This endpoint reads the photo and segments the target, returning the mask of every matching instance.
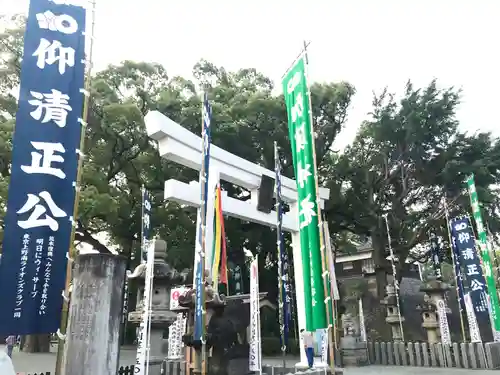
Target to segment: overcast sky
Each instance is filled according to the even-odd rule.
[[[190,75],[192,67],[201,57],[230,70],[246,67],[255,67],[270,77],[279,85],[281,76],[299,52],[304,39],[311,42],[309,51],[311,79],[315,81],[336,81],[345,80],[355,85],[357,93],[349,113],[349,121],[338,142],[340,147],[352,140],[358,125],[370,109],[373,90],[379,91],[386,85],[393,91],[401,92],[408,78],[421,87],[435,77],[444,86],[463,87],[464,95],[459,116],[463,129],[489,131],[500,134],[497,117],[500,57],[498,40],[500,36],[500,1],[490,0],[279,0],[234,1],[230,0],[97,0],[97,8],[94,62],[97,70],[126,59],[158,62],[163,64],[171,75]],[[0,13],[27,12],[28,0],[0,0]]]

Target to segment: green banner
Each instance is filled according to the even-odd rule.
[[[288,117],[289,131],[295,174],[297,182],[298,198],[298,209],[301,251],[303,270],[306,320],[306,330],[311,331],[327,327],[323,282],[322,277],[322,262],[320,246],[320,229],[318,225],[318,213],[314,158],[314,140],[312,136],[312,126],[311,122],[309,92],[305,72],[305,64],[304,57],[298,59],[294,66],[289,70],[282,82]]]
[[[475,185],[474,179],[474,175],[471,175],[467,180],[467,184],[471,202],[472,210],[476,225],[480,247],[482,260],[487,286],[490,303],[491,306],[490,311],[492,323],[494,327],[495,341],[499,341],[500,327],[500,313],[499,300],[496,287],[495,279],[492,267],[488,246],[487,235],[483,223],[480,210],[478,196]]]

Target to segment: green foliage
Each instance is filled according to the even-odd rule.
[[[450,88],[440,89],[434,81],[422,89],[415,89],[412,84],[408,83],[400,101],[386,91],[374,98],[371,119],[363,123],[353,144],[348,147],[343,154],[331,160],[328,170],[329,179],[328,184],[332,191],[332,197],[326,210],[332,234],[347,230],[361,236],[370,237],[375,251],[374,258],[377,265],[384,265],[387,254],[387,236],[383,215],[387,213],[390,228],[392,248],[400,259],[417,258],[422,256],[413,252],[417,245],[427,245],[430,230],[434,230],[447,242],[447,237],[443,199],[446,196],[451,215],[469,213],[470,207],[469,199],[463,180],[473,171],[476,176],[476,184],[486,219],[492,229],[496,231],[498,227],[498,201],[497,188],[500,160],[497,155],[500,143],[488,134],[467,135],[460,132],[455,114],[460,102],[460,91]],[[398,267],[403,269],[409,265],[401,262]]]
[[[202,59],[194,68],[194,82],[181,77],[169,77],[161,65],[142,62],[127,61],[99,72],[92,76],[90,110],[85,136],[85,157],[75,242],[86,244],[104,253],[115,249],[128,256],[139,248],[141,212],[141,185],[151,191],[153,207],[152,225],[155,233],[167,241],[169,262],[178,269],[191,267],[194,255],[195,212],[163,199],[164,181],[174,178],[186,182],[199,178],[196,172],[159,158],[155,143],[146,137],[143,117],[149,110],[158,110],[195,133],[199,133],[201,101],[201,88],[208,92],[213,109],[212,138],[214,144],[246,159],[273,169],[273,140],[277,141],[282,151],[285,175],[293,177],[289,147],[286,113],[282,96],[273,95],[273,83],[254,69],[242,69],[232,73]],[[6,200],[15,109],[15,100],[10,93],[19,81],[19,59],[22,53],[23,19],[19,19],[2,37],[0,53],[4,61],[0,78],[1,112],[9,111],[8,118],[0,117],[0,196]],[[328,161],[332,152],[330,147],[344,123],[354,88],[346,83],[312,85],[313,111],[317,126],[318,139],[317,145],[318,161]],[[229,258],[235,261],[242,261],[242,246],[261,254],[262,270],[262,283],[275,290],[275,238],[270,229],[227,217],[226,224]],[[240,188],[224,183],[223,188],[232,196],[249,194]]]

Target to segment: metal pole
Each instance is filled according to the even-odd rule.
[[[282,76],[281,78],[283,81],[283,79],[294,65],[295,65],[296,61],[299,60],[302,55],[306,54],[306,50],[310,43],[306,43],[304,40],[304,45],[302,50],[301,51],[293,61]]]
[[[205,273],[205,250],[206,222],[206,186],[208,182],[208,171],[205,167],[205,159],[210,156],[204,152],[207,146],[206,141],[210,142],[205,133],[209,130],[205,128],[204,121],[205,107],[204,98],[202,101],[202,121],[201,125],[202,129],[202,153],[204,156],[200,170],[201,198],[200,212],[201,214],[201,247],[200,260],[201,274],[202,312],[202,334],[201,341],[202,345],[201,356],[201,371],[202,375],[206,375],[207,371],[206,354],[206,349],[205,328],[206,318]]]
[[[76,221],[78,218],[78,213],[80,186],[81,178],[82,180],[85,140],[85,135],[90,103],[90,93],[92,66],[93,50],[93,44],[95,29],[95,16],[96,0],[91,0],[91,14],[92,20],[89,41],[90,42],[89,49],[88,59],[85,60],[86,68],[86,78],[84,88],[84,94],[85,96],[83,104],[81,127],[80,143],[79,147],[80,153],[76,153],[78,158],[77,175],[75,187],[75,197],[73,211],[73,216],[74,220],[70,236],[70,244],[66,273],[65,289],[64,294],[68,299],[63,300],[61,319],[61,327],[59,331],[62,337],[59,336],[55,370],[55,375],[61,375],[62,370],[65,345],[65,336],[68,323],[71,284],[72,278],[72,262],[76,255],[76,250],[74,246],[74,242],[76,226]]]
[[[386,213],[384,216],[386,226],[388,241],[388,245],[390,253],[392,269],[393,273],[393,285],[395,289],[398,312],[399,322],[402,340],[404,343],[404,333],[402,321],[401,317],[401,313],[399,297],[399,283],[397,280],[397,274],[394,259],[394,255],[392,247],[391,240],[389,225],[387,215]]]
[[[450,249],[453,266],[453,271],[455,279],[456,286],[457,302],[459,310],[461,329],[462,339],[464,343],[466,342],[465,327],[463,317],[463,312],[462,307],[460,301],[460,292],[458,282],[458,277],[461,277],[461,275],[458,275],[456,271],[456,260],[455,255],[453,249],[452,239],[450,229],[450,225],[449,214],[447,204],[446,197],[444,197],[444,203],[445,215],[447,230]]]
[[[308,59],[307,50],[308,44],[304,40],[303,48],[303,52],[305,59],[305,75],[307,91],[308,95],[311,138],[313,144],[312,151],[315,176],[316,201],[320,247],[320,251],[322,260],[322,268],[324,292],[325,300],[324,300],[327,318],[327,331],[329,347],[331,372],[335,374],[334,352],[332,340],[332,326],[331,322],[333,317],[330,314],[330,308],[332,299],[328,292],[328,281],[329,273],[326,265],[325,248],[323,236],[324,231],[323,230],[322,217],[321,213],[319,191],[318,172],[315,145],[315,137],[312,110],[311,91],[310,93],[308,74]]]

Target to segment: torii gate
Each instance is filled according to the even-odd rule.
[[[227,196],[227,192],[222,192],[222,207],[224,214],[244,220],[260,224],[269,227],[276,227],[276,212],[266,213],[257,210],[258,192],[263,174],[275,179],[275,172],[241,158],[211,144],[210,155],[210,165],[209,184],[213,186],[214,180],[210,176],[223,180],[251,191],[251,201],[243,201]],[[201,137],[196,135],[157,111],[151,111],[145,117],[145,123],[148,136],[158,142],[159,156],[195,170],[200,170],[201,162]],[[303,272],[299,233],[297,203],[298,198],[295,180],[282,176],[282,198],[290,207],[290,212],[283,214],[283,230],[291,233],[292,241],[297,312],[299,330],[306,329]],[[200,207],[200,190],[198,181],[193,181],[189,184],[173,179],[165,182],[165,199],[196,208]],[[319,187],[320,205],[324,209],[324,203],[329,197],[329,189]],[[300,362],[296,366],[307,367],[307,361],[301,337],[300,348]],[[210,228],[208,217],[206,226]],[[207,243],[211,240],[207,237]]]

